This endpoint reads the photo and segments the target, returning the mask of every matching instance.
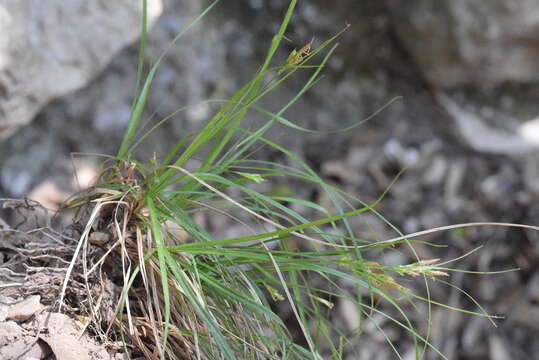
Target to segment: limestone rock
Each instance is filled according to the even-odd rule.
[[[534,82],[539,80],[537,69],[539,65],[539,3],[535,0],[521,0],[517,1],[495,0],[484,1],[470,0],[410,0],[406,1],[396,0],[389,0],[388,3],[396,33],[427,79],[435,85],[443,87],[452,87],[460,85],[494,85],[505,81]]]
[[[0,0],[0,138],[11,135],[20,127],[30,122],[40,109],[51,100],[71,92],[84,86],[102,70],[111,60],[113,56],[139,36],[141,12],[141,2],[128,0],[102,1],[22,0],[18,1]],[[160,13],[162,5],[160,0],[149,1],[149,18],[152,23]]]
[[[41,310],[42,306],[40,303],[40,295],[32,295],[21,301],[10,306],[7,313],[6,320],[12,320],[18,322],[26,321],[36,313]]]

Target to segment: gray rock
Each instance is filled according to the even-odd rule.
[[[384,152],[387,157],[392,160],[396,161],[401,167],[412,168],[418,165],[420,161],[420,154],[418,150],[413,148],[407,148],[403,147],[399,141],[395,139],[389,139],[384,146]]]
[[[443,94],[439,93],[436,97],[440,105],[444,107],[448,114],[455,122],[463,140],[473,149],[480,152],[495,154],[514,155],[521,155],[536,152],[539,148],[539,146],[516,133],[505,131],[494,126],[489,126],[478,114],[465,110],[449,97]]]
[[[32,295],[21,301],[11,305],[8,310],[6,320],[12,320],[18,322],[22,322],[27,320],[31,317],[36,313],[42,309],[42,305],[40,303],[40,295]]]
[[[72,1],[53,0],[49,1],[31,0],[12,1],[0,0],[0,137],[6,137],[12,134],[20,127],[30,122],[41,108],[52,99],[59,97],[82,87],[103,70],[115,54],[138,37],[140,26],[141,2],[124,0],[104,2]],[[151,23],[161,13],[161,1],[149,1],[149,16]]]
[[[511,355],[510,348],[505,340],[501,337],[497,335],[491,335],[489,338],[489,352],[492,360],[507,360],[515,358]]]
[[[428,186],[437,186],[443,182],[446,173],[448,168],[448,164],[446,159],[441,156],[435,156],[431,163],[430,163],[421,177],[422,183]]]
[[[452,87],[463,84],[484,85],[494,85],[505,81],[532,82],[539,80],[537,51],[539,50],[539,16],[539,3],[535,0],[506,1],[502,0],[479,1],[475,0],[412,0],[408,1],[390,0],[388,3],[396,33],[427,79],[433,84],[443,87]]]

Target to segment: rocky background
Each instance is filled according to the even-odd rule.
[[[399,95],[400,99],[360,127],[338,134],[304,134],[278,126],[269,135],[297,153],[328,179],[367,201],[379,196],[402,167],[408,168],[381,205],[383,215],[405,233],[461,222],[490,221],[537,224],[539,189],[539,5],[536,0],[437,0],[341,0],[337,1],[305,0],[299,2],[281,57],[314,38],[314,46],[351,23],[319,83],[285,114],[289,120],[313,130],[334,130],[361,121]],[[127,122],[134,89],[140,9],[130,1],[0,1],[0,195],[6,197],[31,196],[53,209],[69,194],[92,180],[101,157],[94,154],[114,154]],[[481,250],[454,265],[462,269],[485,271],[519,267],[521,271],[494,276],[454,275],[451,281],[476,297],[488,312],[502,315],[497,328],[483,319],[435,308],[433,312],[431,342],[451,359],[533,359],[539,350],[539,278],[539,234],[531,231],[484,227],[432,235],[426,239],[449,246],[442,249],[417,247],[421,257],[451,259],[485,244]],[[145,119],[161,119],[184,105],[191,105],[153,133],[138,149],[142,157],[161,153],[180,136],[200,127],[210,116],[215,107],[197,102],[210,98],[226,98],[255,72],[288,4],[285,0],[222,1],[169,52],[155,78]],[[195,0],[150,0],[152,25],[147,56],[148,64],[156,59],[179,31],[204,9],[207,2]],[[359,342],[350,348],[350,359],[395,359],[383,335],[373,326],[367,326]],[[355,220],[354,229],[366,239],[384,239],[394,235],[388,227],[372,215]],[[406,359],[411,355],[411,341],[400,329],[382,318],[374,318]],[[273,110],[291,98],[307,77],[299,75],[271,96],[263,104]],[[476,309],[464,294],[447,286],[433,287],[432,296],[456,306]],[[351,331],[358,325],[347,304],[337,304],[335,321],[345,331]],[[380,255],[386,263],[411,261],[405,250],[402,254]],[[412,309],[410,317],[423,327],[427,308]],[[293,192],[323,202],[316,190],[303,187]],[[262,157],[285,161],[270,153],[260,153]],[[429,349],[427,358],[438,358]]]

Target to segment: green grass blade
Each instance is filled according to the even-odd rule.
[[[157,68],[152,68],[146,79],[143,87],[139,95],[130,117],[128,127],[125,133],[119,149],[117,155],[117,157],[121,159],[125,159],[128,155],[127,151],[130,145],[131,140],[135,134],[143,112],[146,104],[151,84]]]
[[[146,78],[145,83],[133,107],[128,127],[125,133],[116,157],[124,160],[128,155],[128,149],[135,134],[143,112],[147,99],[151,83],[161,61],[171,48],[189,29],[200,21],[207,13],[214,6],[220,1],[216,0],[209,6],[196,18],[177,35],[158,59],[149,72]],[[137,79],[142,77],[145,46],[147,35],[147,0],[143,0],[143,28],[141,40],[142,47],[139,50],[139,54],[137,75]]]
[[[158,217],[157,209],[155,208],[153,198],[147,197],[146,202],[150,218],[150,227],[153,238],[156,244],[158,258],[159,262],[161,282],[163,292],[164,306],[165,311],[164,322],[165,327],[163,337],[163,349],[166,349],[170,323],[171,314],[170,293],[168,275],[168,265],[166,260],[167,258],[168,251],[165,246]],[[163,352],[160,358],[165,359],[165,355]]]

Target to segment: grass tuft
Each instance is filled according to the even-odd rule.
[[[451,272],[460,270],[447,267],[452,261],[418,258],[411,264],[389,266],[364,259],[365,253],[382,248],[392,251],[398,246],[413,246],[419,236],[431,232],[480,225],[501,225],[496,223],[461,224],[376,242],[359,238],[351,229],[348,218],[370,212],[386,221],[375,209],[389,189],[370,205],[325,182],[299,157],[263,136],[276,122],[299,131],[309,132],[284,117],[284,113],[316,83],[324,66],[336,48],[335,40],[342,32],[316,46],[313,41],[290,54],[284,64],[275,64],[274,59],[296,6],[296,0],[291,0],[277,34],[273,37],[263,64],[251,79],[226,101],[202,129],[179,140],[164,158],[141,162],[132,153],[148,133],[136,136],[154,76],[165,52],[149,70],[132,108],[131,120],[115,158],[107,162],[98,183],[88,192],[70,202],[68,206],[88,215],[74,259],[91,254],[92,232],[106,232],[112,240],[103,245],[106,253],[88,269],[88,273],[106,265],[117,266],[123,286],[113,317],[106,325],[107,333],[117,329],[131,355],[154,359],[319,359],[325,357],[340,359],[355,338],[334,326],[329,319],[336,302],[353,303],[363,320],[380,315],[406,331],[414,345],[417,359],[428,348],[443,356],[429,341],[429,334],[419,334],[403,307],[402,300],[425,303],[435,305],[492,319],[475,301],[478,311],[454,308],[430,299],[428,281],[446,282]],[[320,188],[331,201],[331,210],[316,203],[288,195],[258,192],[251,185],[282,176]],[[298,71],[310,72],[310,77],[299,92],[277,112],[270,112],[257,103]],[[217,239],[193,219],[198,211],[224,217],[245,227],[249,235]],[[288,158],[294,166],[253,159],[249,156],[258,145],[270,148]],[[253,110],[268,116],[268,121],[257,129],[248,131],[243,124]],[[428,294],[422,297],[403,285],[403,279],[423,277]],[[144,11],[137,81],[143,78],[147,15]],[[294,334],[274,309],[287,303],[298,331]],[[315,210],[321,216],[311,220],[289,207],[290,202]],[[175,38],[175,42],[218,2],[214,3]],[[203,159],[199,168],[189,168],[186,164],[195,157]],[[381,301],[394,308],[394,315],[379,310]],[[398,359],[403,356],[380,328]],[[64,292],[71,274],[69,270],[64,285]],[[156,127],[172,117],[157,121]]]

